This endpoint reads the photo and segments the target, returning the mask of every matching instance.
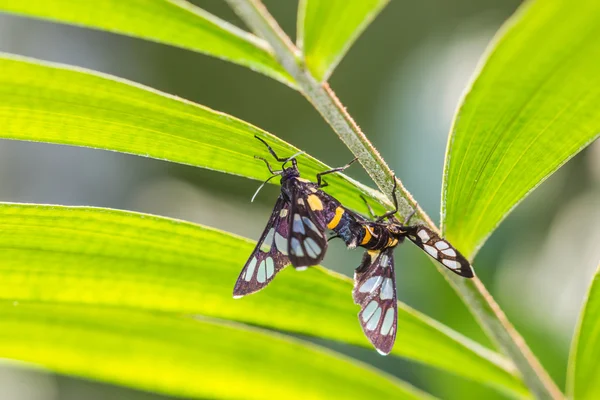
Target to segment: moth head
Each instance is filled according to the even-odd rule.
[[[282,180],[284,180],[293,177],[298,177],[300,174],[297,165],[297,161],[296,157],[304,153],[303,151],[299,151],[285,160],[282,165]],[[287,166],[285,165],[291,162],[291,166]]]
[[[297,160],[293,160],[292,166],[285,168],[283,168],[281,176],[281,181],[282,183],[287,180],[292,178],[296,178],[300,176],[300,174],[295,162]]]

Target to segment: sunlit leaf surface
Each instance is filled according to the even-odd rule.
[[[29,59],[16,59],[6,56],[0,59],[0,138],[36,141],[89,147],[122,152],[196,166],[262,180],[270,176],[265,164],[253,156],[271,157],[263,144],[253,137],[257,134],[266,139],[281,156],[297,154],[298,149],[260,129],[236,118],[134,83],[97,73],[50,64],[39,64]],[[381,202],[383,197],[367,187],[336,173],[328,177],[329,187],[325,189],[349,207],[366,212],[365,205],[359,193]],[[316,173],[329,169],[326,165],[307,155],[298,156],[300,170],[305,178],[314,179]],[[271,183],[279,184],[275,178]],[[273,166],[280,167],[276,161]]]
[[[458,112],[449,143],[444,179],[443,200],[443,224],[446,235],[464,254],[472,256],[501,221],[526,195],[569,159],[596,138],[600,132],[600,73],[600,2],[596,0],[582,0],[575,3],[568,0],[528,1],[508,24],[494,45],[483,67]]]
[[[0,357],[30,362],[59,372],[177,396],[226,399],[263,399],[267,398],[318,399],[344,398],[363,399],[368,397],[410,399],[431,398],[411,387],[366,366],[302,342],[226,324],[134,311],[84,306],[19,303],[2,301],[0,305]]]
[[[262,292],[236,300],[232,298],[233,285],[253,247],[253,242],[226,233],[181,221],[128,212],[95,208],[0,204],[0,299],[46,303],[60,303],[148,310],[209,316],[339,341],[372,348],[363,334],[357,319],[358,307],[352,302],[350,281],[316,267],[302,273],[289,268],[280,273],[272,284]],[[525,390],[507,362],[499,356],[444,326],[400,303],[397,340],[394,354],[446,370],[452,373],[517,394],[524,394]]]
[[[589,290],[588,295],[581,314],[579,325],[575,332],[571,352],[569,363],[569,376],[568,389],[569,397],[576,400],[591,400],[600,398],[600,381],[598,378],[600,375],[600,273],[597,271]]]
[[[340,0],[302,0],[299,5],[298,24],[298,31],[299,45],[303,51],[307,67],[318,81],[327,80],[337,65],[354,42],[389,1],[390,0],[364,0],[353,2],[350,7],[348,1]]]
[[[92,1],[72,0],[29,0],[25,1],[11,0],[0,0],[0,12],[4,12],[108,31],[176,46],[210,55],[248,67],[280,81],[290,86],[294,86],[293,80],[276,61],[264,41],[182,0],[96,0]]]

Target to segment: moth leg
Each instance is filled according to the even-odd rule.
[[[328,183],[323,180],[322,181],[322,176],[325,175],[337,172],[339,172],[343,171],[356,161],[358,160],[358,158],[354,158],[354,159],[344,166],[321,172],[316,175],[317,179],[317,186],[320,188],[328,186]]]
[[[363,200],[365,204],[368,209],[369,212],[372,219],[377,219],[377,217],[374,211],[368,202],[366,198],[362,195],[360,195],[361,199]]]
[[[407,217],[404,222],[403,225],[408,225],[408,223],[411,219],[416,213],[417,209],[417,208],[416,204],[412,211]]]
[[[394,205],[394,210],[388,212],[383,215],[376,220],[376,222],[380,222],[387,218],[391,218],[398,210],[398,202],[396,192],[397,185],[397,181],[394,177],[394,182],[392,192],[392,197]],[[407,225],[408,223],[416,213],[417,209],[417,208],[416,204],[412,211],[406,218],[403,224],[403,225]]]
[[[397,183],[397,179],[394,177],[393,181],[392,196],[394,207],[394,209],[384,214],[377,219],[376,222],[380,222],[386,219],[391,217],[398,212],[398,202],[396,194]]]

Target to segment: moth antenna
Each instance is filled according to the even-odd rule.
[[[304,151],[300,151],[296,153],[288,158],[288,161],[290,161],[296,158],[296,157],[305,153]]]
[[[300,151],[291,156],[286,159],[285,160],[283,164],[284,167],[286,163],[290,161],[292,161],[294,166],[296,166],[297,161],[296,158],[297,157],[300,155],[305,153],[304,151]]]
[[[278,171],[280,172],[276,173],[270,177],[260,185],[254,194],[251,199],[251,202],[253,202],[260,191],[271,179],[277,176],[282,175],[280,174],[284,171]]]

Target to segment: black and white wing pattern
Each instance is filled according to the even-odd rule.
[[[407,237],[414,243],[439,262],[444,266],[453,272],[463,277],[472,278],[474,275],[473,269],[467,259],[463,256],[452,246],[445,240],[441,238],[434,232],[428,228],[421,225],[407,226],[402,228],[407,232]]]
[[[273,279],[278,272],[290,263],[288,256],[288,238],[290,225],[289,223],[290,217],[289,213],[290,205],[281,195],[276,203],[272,214],[263,233],[251,255],[241,271],[234,288],[233,295],[235,299],[258,291],[267,286]]]
[[[315,215],[314,206],[316,201],[321,201],[316,193],[311,192],[307,186],[299,185],[294,189],[290,207],[291,213],[290,218],[289,249],[289,259],[295,268],[300,269],[319,264],[324,258],[328,245],[325,233],[326,228],[320,218]]]
[[[396,338],[397,318],[397,302],[395,278],[393,255],[393,248],[388,248],[382,251],[366,251],[361,264],[355,272],[353,295],[355,303],[360,304],[359,321],[366,336],[380,354],[387,355],[392,349]]]

